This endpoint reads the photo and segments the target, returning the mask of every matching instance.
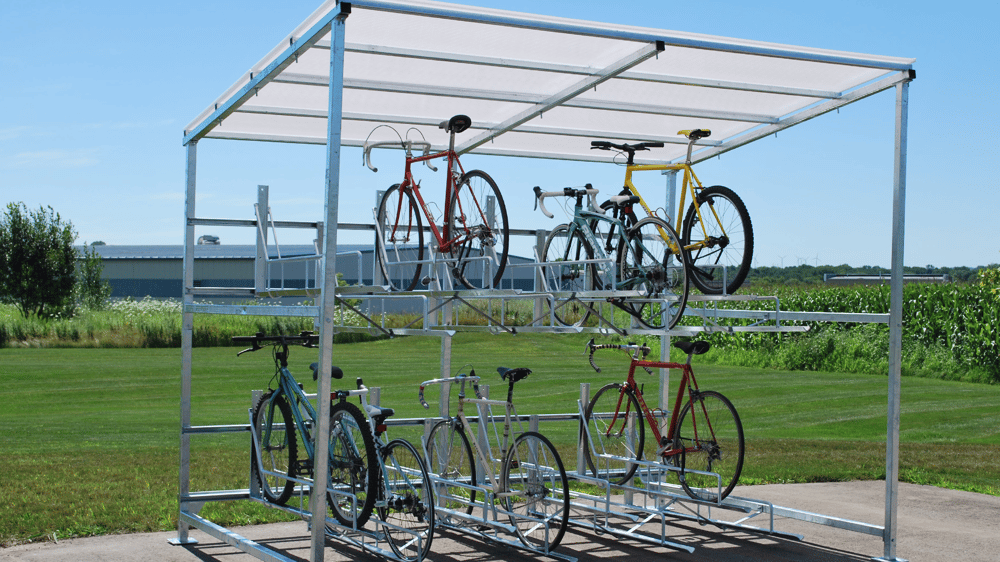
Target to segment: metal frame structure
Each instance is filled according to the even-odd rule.
[[[240,313],[194,304],[195,296],[228,294],[226,289],[193,287],[195,226],[226,224],[225,220],[198,218],[195,208],[197,145],[204,138],[271,141],[326,145],[327,168],[322,244],[324,259],[318,313],[320,344],[319,395],[328,395],[337,296],[336,269],[341,147],[361,145],[356,125],[382,122],[409,125],[434,125],[442,116],[409,111],[394,113],[355,107],[357,98],[346,98],[345,92],[446,98],[510,109],[505,115],[488,117],[475,125],[480,132],[458,147],[459,152],[606,162],[609,157],[561,146],[554,140],[594,137],[662,140],[675,147],[674,141],[616,116],[632,114],[712,120],[724,125],[721,137],[695,154],[693,162],[700,162],[890,88],[896,91],[896,133],[893,192],[889,382],[887,427],[884,561],[895,560],[897,534],[900,359],[901,354],[904,216],[909,82],[914,79],[913,60],[816,50],[658,30],[612,26],[417,0],[360,0],[350,3],[328,0],[291,35],[186,128],[183,139],[187,154],[186,184],[179,491],[180,515],[177,543],[189,542],[188,531],[202,502],[233,497],[231,493],[193,493],[190,489],[190,435],[240,429],[202,428],[191,426],[191,382],[193,326],[195,312]],[[557,60],[530,60],[526,57],[451,52],[448,48],[411,48],[347,40],[347,22],[353,11],[357,18],[410,18],[447,25],[491,26],[501,33],[552,34],[559,38],[584,38],[614,46],[596,66]],[[518,72],[542,72],[563,78],[559,87],[544,92],[481,88],[345,76],[345,68],[355,56],[368,56]],[[644,64],[659,58],[675,60],[681,52],[710,58],[752,56],[764,61],[788,62],[791,68],[859,71],[841,80],[842,87],[816,88],[787,83],[691,76],[646,70]],[[735,96],[764,96],[768,99],[798,100],[777,113],[736,111],[729,107],[702,108],[594,95],[599,85],[615,93],[614,83],[624,80],[643,86],[700,88]],[[276,104],[269,92],[276,87],[328,88],[323,106]],[[329,404],[319,401],[317,449],[326,449]],[[323,561],[324,525],[312,525],[311,561]],[[593,117],[596,124],[587,129],[566,125],[564,110]],[[321,486],[310,501],[313,521],[323,520],[327,508]],[[299,60],[321,61],[327,73],[294,73]],[[232,533],[199,523],[203,529],[231,543]],[[442,357],[451,356],[447,330],[442,340]],[[246,541],[247,551],[266,560],[268,555]],[[327,458],[318,456],[316,474],[325,474]],[[268,129],[278,123],[292,122],[289,128]],[[317,123],[325,124],[325,134],[316,132]],[[537,138],[554,139],[540,147]],[[269,103],[252,103],[258,95]],[[228,291],[241,297],[246,291]]]

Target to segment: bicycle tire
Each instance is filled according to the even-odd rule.
[[[545,263],[569,262],[592,259],[595,253],[580,230],[573,230],[571,235],[569,224],[563,224],[556,227],[546,238],[541,260]],[[546,287],[551,291],[576,292],[597,288],[598,284],[597,269],[595,264],[552,265],[541,268]],[[584,324],[591,315],[590,310],[577,300],[561,305],[557,302],[553,305],[549,305],[550,301],[545,300],[546,308],[552,307],[555,320],[565,326],[579,326]]]
[[[679,478],[684,491],[692,498],[717,503],[728,496],[738,482],[744,461],[745,447],[743,429],[738,413],[730,401],[720,393],[712,391],[703,391],[695,395],[684,407],[679,415],[673,446],[675,450],[682,448]],[[692,470],[717,473],[722,481],[713,476],[691,473]],[[706,429],[711,433],[706,438]]]
[[[723,282],[717,268],[708,266],[722,265],[726,268],[726,294],[732,294],[743,284],[751,267],[754,241],[751,219],[744,203],[735,192],[725,186],[712,186],[701,191],[689,208],[684,219],[682,231],[682,240],[685,246],[705,240],[706,232],[709,240],[718,240],[710,247],[686,250],[693,284],[705,295],[723,294]],[[700,209],[702,218],[705,222],[705,232],[700,228],[699,215],[696,206]]]
[[[657,217],[645,217],[628,230],[627,239],[620,242],[618,250],[620,276],[619,286],[632,290],[645,290],[647,296],[627,299],[623,305],[642,325],[652,329],[669,329],[674,327],[683,315],[689,292],[689,281],[687,258],[682,248],[680,238],[669,224]]]
[[[416,448],[410,442],[400,439],[394,439],[387,444],[382,453],[382,484],[379,488],[378,517],[388,525],[383,527],[390,548],[403,562],[416,562],[424,559],[431,546],[435,524],[434,499],[432,485],[428,472]]]
[[[561,458],[552,443],[544,436],[535,432],[525,432],[516,439],[507,454],[502,467],[502,479],[504,506],[510,514],[510,521],[522,543],[529,548],[550,552],[558,546],[568,525],[570,497],[568,480]]]
[[[330,437],[330,477],[328,499],[332,511],[337,521],[345,527],[361,528],[369,519],[374,506],[380,474],[372,435],[366,420],[357,406],[348,402],[341,401],[331,404]]]
[[[409,291],[415,288],[420,278],[424,256],[424,243],[421,213],[411,189],[401,190],[399,184],[395,184],[385,192],[379,204],[376,216],[376,224],[380,225],[380,231],[376,232],[376,244],[375,253],[384,282],[394,291]],[[415,264],[400,263],[416,261]]]
[[[251,466],[260,483],[264,498],[273,504],[284,505],[289,500],[294,490],[295,482],[290,479],[295,477],[297,472],[297,445],[294,419],[286,397],[282,394],[274,398],[275,390],[262,395],[255,408],[253,429],[256,438],[252,443]],[[261,458],[263,471],[286,475],[286,477],[267,475],[258,470],[257,457]],[[259,442],[261,450],[259,456],[257,448]]]
[[[623,391],[623,385],[619,383],[610,383],[599,389],[590,401],[585,412],[585,422],[588,430],[584,434],[584,451],[587,467],[595,477],[608,481],[612,484],[619,485],[629,482],[639,466],[622,459],[642,460],[644,443],[645,425],[637,399],[631,392]],[[629,434],[626,415],[635,414],[635,419]],[[595,441],[593,448],[589,445],[588,436]],[[594,454],[610,456],[595,458]],[[611,414],[612,418],[604,417]]]
[[[437,505],[453,511],[464,511],[467,515],[472,513],[477,491],[466,487],[476,485],[476,467],[471,446],[464,430],[457,427],[458,422],[451,420],[444,420],[435,424],[428,435],[427,446],[427,464],[429,473],[443,480],[461,482],[466,486],[451,486],[443,483],[437,484],[435,494]],[[444,515],[445,519],[451,521],[448,516]]]
[[[503,198],[494,180],[483,171],[473,170],[464,174],[456,184],[451,198],[448,221],[451,240],[461,240],[451,249],[451,258],[457,260],[452,267],[453,278],[469,289],[483,288],[487,287],[485,265],[495,260],[496,269],[490,286],[500,288],[501,280],[507,263],[509,244],[509,228],[508,217]],[[495,197],[495,206],[490,210],[489,196]],[[490,255],[493,259],[486,261],[477,258]]]

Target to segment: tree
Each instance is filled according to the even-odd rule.
[[[91,309],[103,309],[112,293],[111,285],[102,279],[103,269],[103,263],[101,257],[92,246],[105,244],[96,242],[90,245],[84,244],[82,252],[77,261],[76,275],[77,279],[74,292],[75,303]]]
[[[0,224],[0,302],[16,304],[23,316],[51,316],[72,309],[76,276],[76,264],[77,254],[73,246],[76,235],[70,222],[64,223],[59,215],[50,207],[41,207],[36,211],[29,211],[23,203],[9,203]]]

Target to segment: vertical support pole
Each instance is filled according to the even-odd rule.
[[[590,447],[586,439],[586,427],[584,417],[586,409],[590,401],[590,383],[581,383],[580,390],[580,405],[579,436],[577,452],[577,473],[582,476],[586,476],[586,454],[585,447]]]
[[[535,254],[538,261],[543,259],[542,253],[544,249],[544,243],[548,232],[540,228],[536,233]],[[538,293],[543,290],[544,285],[543,278],[544,273],[542,267],[534,267],[534,292]],[[543,311],[543,297],[535,297],[534,304],[533,318],[541,318]],[[548,322],[541,321],[534,324],[536,325],[544,325]]]
[[[350,13],[350,4],[340,3],[340,13],[330,24],[330,69],[325,202],[324,235],[323,283],[321,292],[319,354],[320,373],[317,390],[317,430],[314,435],[317,454],[314,461],[314,484],[311,491],[310,508],[312,515],[310,561],[321,562],[324,560],[327,475],[329,471],[329,455],[325,453],[329,449],[331,373],[334,329],[334,315],[336,311],[336,264],[341,152],[341,135],[343,108],[343,77],[345,29],[346,19]]]
[[[372,285],[377,286],[387,284],[388,280],[383,277],[381,269],[378,264],[379,260],[378,251],[378,239],[386,227],[382,217],[375,216],[374,224],[376,228],[373,235]],[[377,190],[375,205],[376,213],[387,190]]]
[[[190,436],[187,431],[191,425],[191,388],[193,333],[193,314],[187,306],[194,304],[194,296],[190,289],[194,284],[194,253],[195,231],[192,221],[195,217],[197,141],[191,141],[187,146],[185,221],[185,234],[182,295],[184,307],[182,314],[182,346],[179,465],[179,492],[178,496],[179,512],[187,509],[185,498],[190,494]],[[178,522],[178,536],[174,544],[188,544],[195,542],[188,537],[189,526],[179,517]]]
[[[267,221],[269,213],[269,188],[265,185],[258,185],[257,211],[256,215],[257,225],[257,241],[256,246],[257,250],[255,264],[255,292],[259,295],[265,291],[269,283],[267,261],[268,257],[267,246]]]
[[[670,381],[670,369],[660,369],[659,407],[665,414],[671,406],[671,396],[669,391]],[[661,348],[659,362],[670,362],[670,352],[671,338],[668,333],[664,333],[661,337]],[[669,418],[657,419],[661,433],[663,429],[664,423],[668,423]],[[657,447],[661,446],[657,443]]]
[[[888,400],[887,422],[885,522],[883,539],[884,545],[884,561],[897,561],[896,555],[898,497],[901,359],[903,288],[903,266],[905,199],[908,110],[908,81],[896,85],[896,117],[891,267],[890,294]]]
[[[677,170],[668,170],[664,172],[666,179],[666,200],[665,202],[667,215],[665,219],[672,227],[676,225],[676,220],[682,217],[681,210],[677,209]],[[676,210],[678,213],[678,217],[671,217],[670,214]]]

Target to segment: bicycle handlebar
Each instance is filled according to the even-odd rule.
[[[285,345],[292,343],[301,342],[302,347],[315,347],[319,336],[310,331],[304,331],[297,335],[282,335],[266,336],[262,331],[252,336],[234,336],[230,339],[235,343],[250,343],[252,346],[237,353],[238,356],[244,353],[249,352],[257,351],[264,348],[260,344],[264,342],[276,342]]]
[[[632,155],[637,151],[647,150],[650,148],[662,148],[665,144],[662,142],[642,142],[634,144],[626,144],[628,143],[617,144],[607,141],[591,141],[591,149],[609,150],[614,149],[622,151]]]
[[[595,203],[595,197],[599,190],[595,188],[592,188],[591,184],[587,184],[584,188],[580,189],[569,187],[564,188],[560,191],[543,192],[539,186],[535,186],[533,189],[536,199],[536,203],[535,208],[540,208],[544,215],[551,219],[555,216],[545,208],[543,198],[560,196],[573,197],[580,197],[587,195],[589,199],[589,206],[591,211],[603,214],[604,210],[597,207]]]
[[[462,374],[451,378],[442,378],[425,381],[420,385],[418,397],[421,404],[425,409],[429,409],[429,405],[424,398],[424,393],[425,387],[435,384],[441,384],[450,383],[450,384],[471,382],[473,386],[477,398],[482,399],[477,381],[481,378],[475,375],[472,369],[469,375]]]
[[[592,367],[600,374],[601,370],[596,364],[593,357],[596,351],[602,349],[618,349],[627,352],[631,352],[631,356],[633,360],[644,360],[651,350],[647,345],[626,344],[595,344],[593,338],[587,343],[586,348],[589,352],[589,360]],[[653,374],[650,369],[644,367],[648,374]],[[641,358],[638,356],[641,351]]]
[[[404,149],[409,155],[415,146],[423,148],[423,156],[430,155],[431,143],[426,141],[408,140],[401,142],[396,140],[386,141],[380,141],[372,143],[365,143],[363,149],[363,160],[365,165],[375,173],[379,170],[371,164],[371,151],[373,148],[389,146],[398,146]],[[437,171],[437,168],[432,165],[428,159],[423,162],[433,171]]]

